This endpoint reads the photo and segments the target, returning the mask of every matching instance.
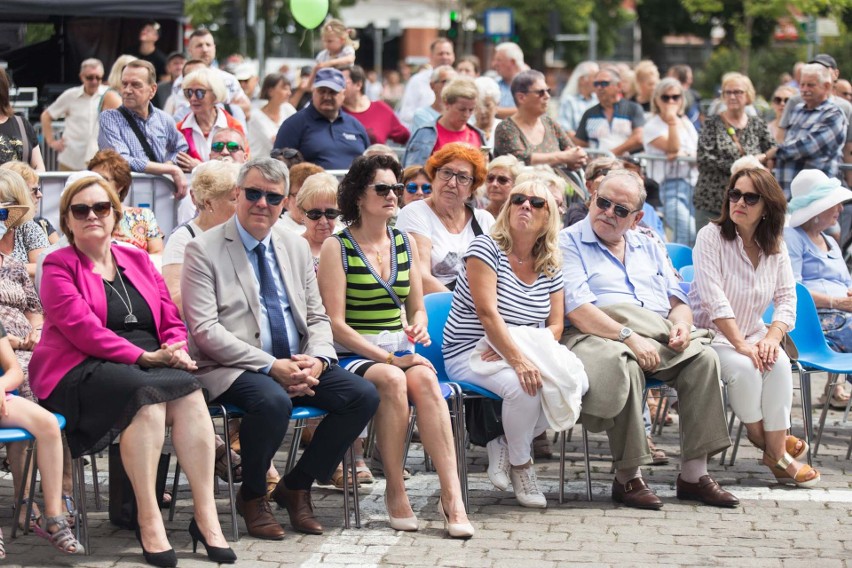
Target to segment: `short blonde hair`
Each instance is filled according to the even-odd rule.
[[[487,166],[487,172],[491,172],[492,169],[497,168],[503,168],[509,171],[513,179],[513,182],[517,180],[523,170],[523,165],[513,154],[505,154],[492,159]]]
[[[121,82],[121,78],[124,68],[128,63],[137,59],[135,56],[125,54],[118,57],[112,65],[107,81],[108,86],[116,90],[120,91],[122,87]]]
[[[60,200],[60,230],[68,240],[70,244],[74,244],[74,237],[68,225],[68,215],[70,212],[70,206],[73,199],[78,193],[94,185],[101,187],[106,192],[113,209],[113,217],[116,227],[122,218],[122,209],[119,197],[112,185],[101,177],[97,175],[84,177],[76,181],[65,189],[62,194]]]
[[[237,180],[241,165],[234,162],[229,162],[218,160],[212,160],[201,164],[194,170],[191,182],[191,195],[197,207],[223,197],[236,188]]]
[[[227,93],[226,88],[219,74],[207,67],[203,67],[190,73],[183,78],[182,88],[191,88],[188,86],[194,84],[211,90],[214,96],[214,102],[224,102],[227,98]]]
[[[459,99],[466,99],[475,101],[478,99],[479,93],[474,81],[468,77],[461,76],[457,76],[448,83],[444,88],[441,94],[442,101],[446,104],[453,104]]]
[[[304,210],[310,209],[306,205],[325,200],[337,203],[338,179],[333,175],[326,172],[321,172],[309,176],[304,182],[296,197],[296,206]]]
[[[38,184],[40,179],[36,171],[29,165],[23,162],[17,161],[10,161],[0,165],[0,168],[12,171],[18,173],[24,180],[28,184]]]
[[[28,210],[11,228],[20,226],[33,219],[34,215],[35,207],[30,191],[23,177],[18,173],[9,169],[0,169],[0,202],[10,204],[26,206]]]
[[[756,92],[752,82],[746,75],[738,72],[730,72],[722,75],[721,86],[722,91],[724,91],[726,87],[730,82],[739,81],[745,85],[746,99],[746,104],[752,104],[754,101],[756,96]]]

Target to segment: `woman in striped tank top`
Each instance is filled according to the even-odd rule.
[[[763,460],[779,482],[810,488],[819,482],[820,476],[816,470],[798,461],[807,451],[807,443],[788,435],[792,402],[792,377],[790,361],[780,344],[788,330],[792,329],[796,318],[795,282],[783,234],[787,203],[784,194],[774,177],[764,169],[744,169],[731,176],[721,216],[698,232],[693,255],[695,277],[689,296],[696,326],[712,329],[717,333],[711,345],[719,355],[721,375],[727,387],[731,408],[746,426],[748,439],[763,452]],[[771,302],[774,306],[773,320],[768,327],[761,317]]]
[[[330,318],[341,366],[374,383],[382,401],[374,418],[387,481],[385,499],[391,526],[394,530],[417,531],[418,523],[405,492],[402,457],[409,416],[409,400],[417,407],[417,421],[423,444],[435,464],[441,485],[441,496],[437,507],[445,519],[445,528],[452,538],[473,537],[474,529],[467,519],[458,478],[448,409],[440,390],[434,368],[427,359],[414,353],[415,343],[430,345],[416,245],[407,235],[388,226],[396,211],[403,188],[399,163],[389,156],[358,157],[340,184],[338,196],[343,222],[350,225],[333,239],[327,239],[322,247],[318,277],[323,303]]]

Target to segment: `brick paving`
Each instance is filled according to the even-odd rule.
[[[495,568],[579,566],[758,566],[762,568],[802,566],[835,567],[852,566],[852,539],[847,538],[852,525],[852,462],[845,459],[852,423],[842,424],[842,412],[832,410],[815,464],[822,474],[822,484],[812,491],[776,485],[768,469],[758,464],[759,452],[745,441],[734,466],[720,466],[717,457],[710,465],[711,475],[741,498],[742,506],[732,510],[713,509],[675,499],[678,444],[677,426],[666,428],[656,441],[673,459],[669,465],[643,468],[645,478],[666,503],[662,511],[639,511],[614,505],[609,496],[611,478],[608,446],[604,435],[590,435],[594,500],[586,502],[581,439],[577,431],[568,446],[566,504],[558,504],[558,459],[538,462],[539,479],[548,495],[548,510],[532,510],[519,507],[511,492],[497,492],[486,478],[484,448],[470,450],[470,504],[477,535],[467,542],[445,538],[437,509],[438,486],[436,473],[425,471],[421,446],[413,444],[408,466],[414,474],[407,484],[413,508],[422,522],[419,533],[403,533],[390,530],[382,502],[384,480],[361,489],[362,528],[343,529],[341,492],[323,488],[313,490],[317,515],[326,528],[324,536],[301,535],[290,531],[285,512],[273,507],[288,533],[283,542],[265,542],[244,535],[233,545],[239,557],[238,566],[269,567],[447,566]],[[91,556],[65,557],[33,534],[10,540],[12,516],[8,505],[0,513],[0,521],[7,536],[7,566],[70,566],[101,567],[145,565],[132,532],[117,529],[109,523],[106,511],[95,511],[89,484]],[[182,568],[211,566],[204,554],[192,554],[187,528],[191,513],[188,487],[182,483],[175,520],[166,524]],[[231,534],[226,494],[223,489],[217,502],[225,535]],[[0,485],[3,503],[11,503],[11,481],[8,475]],[[98,461],[102,488],[107,493],[106,458]],[[801,433],[801,415],[794,411],[794,433]],[[821,392],[821,380],[816,381],[812,392]],[[284,465],[283,452],[275,462]]]

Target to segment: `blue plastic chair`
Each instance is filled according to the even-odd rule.
[[[693,253],[692,248],[682,244],[674,243],[666,243],[666,248],[673,265],[675,269],[679,270],[685,266],[692,265],[693,261],[692,257]]]
[[[682,267],[678,270],[684,282],[689,282],[691,283],[694,279],[694,266],[691,264]]]

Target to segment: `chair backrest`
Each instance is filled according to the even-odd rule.
[[[694,279],[694,266],[691,264],[682,267],[678,270],[684,282],[692,282]]]
[[[675,269],[680,270],[682,267],[693,264],[692,256],[693,252],[691,248],[685,245],[674,243],[666,243],[666,248]]]
[[[797,282],[796,287],[797,304],[796,309],[796,320],[794,329],[789,334],[795,344],[801,358],[807,358],[807,354],[825,353],[832,350],[826,341],[817,310],[809,291],[803,284]],[[771,303],[762,317],[767,324],[771,323],[774,312],[774,307]]]
[[[448,380],[444,365],[442,352],[443,332],[450,310],[452,299],[452,292],[443,292],[424,295],[424,302],[428,320],[428,332],[432,343],[428,347],[418,346],[417,352],[428,359],[436,369],[439,381],[444,381]]]

